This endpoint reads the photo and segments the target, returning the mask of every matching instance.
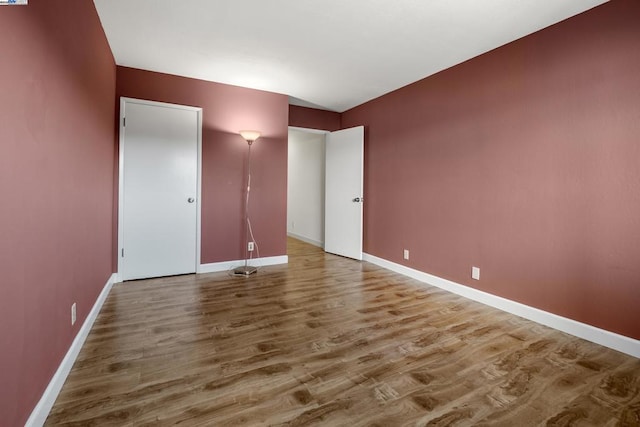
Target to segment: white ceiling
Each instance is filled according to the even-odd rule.
[[[121,65],[269,91],[289,95],[291,103],[341,112],[601,4],[607,0],[94,0],[117,64]]]

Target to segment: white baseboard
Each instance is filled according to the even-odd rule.
[[[232,261],[228,261],[215,263],[203,264],[199,265],[198,268],[197,273],[209,273],[227,271],[240,266],[244,265],[244,260],[236,260]],[[282,256],[279,256],[256,258],[249,260],[248,265],[258,267],[273,265],[284,264],[288,264],[288,258],[287,254]]]
[[[294,238],[310,244],[321,248],[324,248],[324,242],[323,242],[306,237],[292,232],[288,232],[287,235]]]
[[[31,427],[42,426],[50,412],[83,345],[114,283],[116,283],[116,274],[114,273],[106,283],[70,347],[35,408],[24,426]]]
[[[484,304],[536,322],[578,337],[613,349],[640,359],[640,341],[551,313],[488,293],[445,279],[426,273],[365,253],[362,259],[392,271]]]

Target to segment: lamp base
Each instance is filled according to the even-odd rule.
[[[242,267],[238,267],[233,270],[233,275],[238,276],[248,276],[252,274],[257,273],[257,268],[252,266],[240,266]]]

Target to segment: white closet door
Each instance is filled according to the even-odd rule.
[[[122,280],[134,279],[191,273],[196,272],[197,254],[198,178],[199,139],[201,122],[201,109],[152,102],[123,99],[121,107],[122,116],[121,129],[121,212],[120,225],[121,229],[119,273]]]

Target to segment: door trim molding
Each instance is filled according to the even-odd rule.
[[[327,134],[331,133],[331,131],[318,129],[308,128],[299,127],[293,126],[288,126],[288,129],[291,130],[299,131],[308,133],[319,134],[327,135]]]
[[[124,215],[123,206],[123,188],[124,184],[123,180],[124,172],[123,166],[124,154],[124,119],[126,116],[126,103],[132,103],[169,108],[188,110],[196,112],[198,125],[197,134],[197,161],[196,216],[196,256],[194,268],[194,272],[198,271],[200,265],[201,255],[201,203],[202,193],[201,189],[202,175],[202,107],[197,107],[125,97],[120,97],[120,111],[118,129],[119,129],[118,162],[118,213],[117,228],[118,232],[117,259],[117,282],[122,282],[122,252],[124,237],[122,224]]]

